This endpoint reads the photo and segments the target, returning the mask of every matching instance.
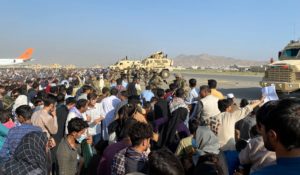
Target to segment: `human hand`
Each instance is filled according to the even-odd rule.
[[[93,140],[91,135],[88,135],[86,139],[87,142],[90,146],[93,142]]]

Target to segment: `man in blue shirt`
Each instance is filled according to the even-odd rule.
[[[300,99],[296,98],[290,98],[277,101],[272,101],[267,103],[260,108],[260,112],[266,113],[261,117],[257,117],[257,121],[258,131],[262,134],[265,146],[268,150],[276,152],[277,164],[275,165],[268,166],[251,174],[254,175],[299,175],[300,169]]]
[[[33,112],[30,106],[26,105],[20,105],[16,110],[17,118],[18,120],[21,125],[10,129],[7,136],[2,148],[0,152],[0,160],[4,162],[5,161],[9,159],[14,153],[15,150],[24,136],[29,133],[33,131],[38,131],[42,132],[42,129],[38,127],[31,124],[31,117]]]
[[[152,91],[151,90],[150,86],[148,86],[150,85],[146,86],[145,90],[141,93],[141,98],[143,101],[143,105],[144,103],[145,102],[150,102],[152,98],[153,96],[154,98],[154,95]]]

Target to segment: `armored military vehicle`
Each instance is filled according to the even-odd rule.
[[[266,69],[265,74],[260,84],[263,88],[264,87],[272,85],[275,85],[276,89],[276,91],[283,93],[289,93],[300,89],[300,41],[294,41],[292,40],[283,50],[278,53],[278,60],[280,60],[269,64]]]
[[[155,72],[159,73],[160,76],[165,79],[169,77],[170,76],[170,72],[173,71],[173,60],[167,58],[167,55],[160,51],[161,52],[157,52],[142,60],[140,65],[140,69],[143,69],[147,71],[148,72]]]
[[[132,60],[128,60],[127,57],[108,67],[109,69],[113,71],[118,72],[129,74],[131,74],[131,72],[139,72],[139,74],[143,74],[144,75],[138,76],[141,77],[145,76],[144,74],[147,74],[147,77],[152,75],[151,74],[154,72],[156,72],[164,79],[168,78],[170,76],[170,72],[174,69],[172,68],[173,64],[173,60],[172,60],[166,57],[168,56],[162,52],[157,52],[153,54],[146,58],[141,61]]]
[[[140,61],[130,60],[127,59],[127,57],[123,59],[118,61],[114,64],[109,66],[108,68],[111,70],[116,71],[125,71],[135,66],[136,65],[140,65]]]

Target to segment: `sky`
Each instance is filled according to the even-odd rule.
[[[126,56],[135,59],[141,59],[161,49],[171,57],[175,57],[182,54],[189,55],[207,54],[245,59],[266,61],[272,57],[276,58],[277,52],[283,48],[291,39],[300,39],[300,0],[221,0],[217,1],[205,0],[115,0],[50,0],[46,1],[36,0],[0,0],[0,58],[15,57],[19,55],[27,48],[31,47],[35,48],[34,57],[36,63],[50,64],[48,63],[71,64],[82,66],[91,66],[97,64],[106,66]]]

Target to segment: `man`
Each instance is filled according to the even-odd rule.
[[[102,105],[101,103],[97,103],[97,96],[95,93],[91,93],[87,95],[88,101],[88,108],[86,112],[87,115],[91,117],[91,121],[89,122],[89,126],[88,131],[90,135],[92,135],[94,143],[95,144],[97,144],[101,139],[101,122],[104,118],[103,110]]]
[[[140,80],[136,77],[134,77],[131,83],[129,83],[127,87],[128,95],[130,96],[134,95],[138,95],[138,91],[137,90],[136,85],[139,81]]]
[[[68,134],[67,126],[69,121],[74,118],[80,118],[88,122],[90,121],[90,116],[87,116],[85,112],[87,111],[88,107],[88,100],[84,99],[81,99],[77,101],[75,106],[72,108],[70,110],[68,114],[67,119],[65,125],[65,133]]]
[[[200,99],[197,104],[193,113],[191,116],[192,119],[194,117],[202,121],[206,120],[208,118],[216,115],[220,113],[219,109],[218,108],[218,101],[219,99],[212,95],[211,96],[211,91],[209,87],[206,85],[204,85],[200,87],[200,91],[199,93]]]
[[[82,92],[77,98],[77,100],[84,99],[88,100],[87,99],[87,96],[90,92],[91,94],[92,88],[92,87],[88,85],[84,85],[82,88]]]
[[[51,138],[51,135],[56,134],[58,129],[58,126],[56,112],[56,100],[54,97],[50,96],[43,100],[44,104],[44,105],[43,109],[40,110],[33,113],[31,120],[32,124],[41,128],[42,128],[42,131],[47,133],[48,138]]]
[[[222,93],[216,89],[217,87],[217,81],[213,79],[209,79],[208,81],[208,85],[211,91],[211,94],[221,100],[222,99],[224,99],[224,97]]]
[[[253,109],[262,103],[263,103],[263,97],[262,99],[254,101],[250,104],[245,107],[235,111],[233,111],[232,106],[232,102],[227,99],[220,100],[218,103],[219,110],[222,112],[217,115],[206,120],[206,122],[211,129],[217,136],[219,140],[221,148],[221,150],[225,151],[230,150],[235,150],[235,142],[234,135],[235,137],[234,131],[236,122],[244,118],[249,114],[251,113]]]
[[[65,126],[68,114],[70,109],[74,107],[76,103],[76,99],[74,97],[70,97],[68,98],[67,98],[65,104],[59,104],[56,109],[57,118],[58,128],[57,134],[56,134],[53,136],[56,142],[56,143],[60,143],[61,139],[64,137],[65,133]]]
[[[154,98],[154,95],[152,91],[151,92],[151,88],[148,84],[148,87],[147,85],[145,89],[141,94],[141,98],[143,102],[143,104],[146,102],[150,102],[152,98],[153,96]]]
[[[78,163],[83,159],[78,160],[78,155],[81,155],[81,149],[80,144],[86,137],[85,133],[88,126],[87,122],[83,121],[83,119],[79,118],[74,118],[69,121],[68,126],[68,135],[62,139],[58,146],[57,154],[56,152],[59,168],[59,174],[62,175],[72,175],[76,174],[81,171],[80,170]],[[87,137],[87,143],[90,144],[92,143],[92,140],[90,136],[88,139]]]
[[[7,136],[3,146],[0,152],[0,159],[1,161],[5,161],[11,158],[12,154],[13,155],[16,148],[19,144],[23,137],[30,132],[35,131],[40,131],[41,133],[42,129],[40,127],[34,126],[32,125],[31,121],[31,117],[33,112],[30,106],[26,105],[20,105],[16,110],[17,119],[18,121],[21,125],[10,129]]]
[[[267,113],[261,120],[257,120],[259,132],[262,134],[265,146],[268,150],[273,151],[276,153],[277,164],[266,167],[256,172],[252,173],[252,175],[280,175],[284,174],[289,175],[298,175],[300,171],[300,132],[300,101],[297,97],[297,99],[286,99],[280,100],[276,106]]]
[[[175,78],[174,83],[176,84],[177,88],[180,88],[185,89],[186,81],[185,81],[180,73],[176,73],[175,75],[174,73]]]
[[[103,129],[102,136],[104,140],[108,140],[108,132],[107,128],[112,121],[114,120],[115,115],[115,110],[118,105],[121,101],[117,96],[118,92],[119,91],[115,88],[112,88],[110,91],[111,96],[107,97],[102,100],[102,106],[105,118],[104,121],[102,131]]]
[[[197,99],[199,95],[199,89],[196,88],[197,83],[196,79],[190,79],[189,82],[190,91],[186,99],[187,104],[193,104],[197,103]]]
[[[158,87],[157,92],[158,100],[156,104],[155,102],[154,109],[154,116],[156,120],[162,118],[168,119],[169,117],[169,108],[167,100],[164,99],[164,97],[165,93],[163,89],[159,88]]]
[[[112,175],[124,175],[129,173],[136,172],[147,173],[147,166],[148,158],[146,153],[145,153],[150,147],[150,140],[153,136],[153,132],[151,126],[145,123],[137,122],[131,127],[129,131],[129,136],[132,144],[133,145],[129,147],[122,150],[115,155],[112,165]]]
[[[118,112],[121,108],[127,104],[128,104],[128,93],[126,90],[124,91],[119,92],[119,95],[118,96],[121,101],[118,105],[115,110],[115,112],[114,116],[117,116]]]
[[[29,102],[32,102],[33,99],[37,94],[39,88],[39,84],[36,82],[34,82],[29,90],[28,89],[28,94],[27,94]]]
[[[164,80],[160,77],[156,71],[155,72],[154,70],[153,75],[150,79],[148,83],[149,86],[153,89],[153,88],[157,88],[161,86],[161,85]]]
[[[185,173],[184,168],[181,163],[179,159],[175,156],[174,155],[170,150],[163,148],[164,149],[156,150],[150,153],[149,158],[149,162],[148,175],[170,175],[168,174],[177,175],[184,175]]]
[[[119,92],[127,90],[126,89],[126,88],[122,86],[122,79],[120,78],[119,77],[116,81],[117,85],[116,88]]]

